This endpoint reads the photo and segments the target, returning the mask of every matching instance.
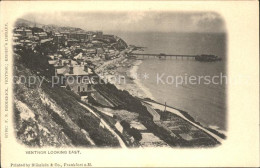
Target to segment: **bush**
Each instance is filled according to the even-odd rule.
[[[133,136],[136,141],[140,141],[142,138],[142,136],[140,132],[138,132],[140,131],[135,128],[130,128],[129,133],[128,131],[129,135]]]
[[[125,130],[131,129],[130,128],[130,124],[124,120],[123,119],[120,123]]]
[[[124,120],[123,119],[120,123],[126,132],[131,136],[133,136],[136,141],[140,141],[142,139],[142,135],[141,135],[140,131],[135,128],[131,128],[129,123]]]

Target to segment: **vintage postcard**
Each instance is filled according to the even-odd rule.
[[[259,166],[259,10],[257,1],[209,1],[186,1],[182,2],[174,1],[125,1],[55,1],[3,1],[1,5],[1,166],[5,168],[25,168],[29,167],[42,168],[120,167],[125,166],[142,167],[223,166]]]

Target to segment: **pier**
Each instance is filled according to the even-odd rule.
[[[221,61],[221,58],[215,55],[209,55],[205,54],[199,55],[184,55],[168,54],[161,53],[159,54],[149,54],[133,53],[128,53],[128,56],[136,59],[152,58],[167,59],[165,58],[175,59],[179,58],[184,59],[184,58],[189,59],[193,59],[197,61],[204,62],[210,62]]]
[[[131,57],[142,58],[155,58],[164,59],[168,58],[172,59],[176,58],[175,59],[179,58],[184,59],[184,58],[189,59],[194,59],[198,56],[196,55],[183,55],[167,54],[162,54],[164,53],[158,54],[149,54],[143,53],[145,54],[137,53],[129,53],[130,58]]]

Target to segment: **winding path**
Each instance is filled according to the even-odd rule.
[[[116,137],[119,142],[120,146],[123,148],[127,148],[126,144],[124,142],[121,138],[109,125],[110,124],[108,124],[97,114],[91,109],[85,105],[79,102],[80,105],[89,111],[98,118],[99,118],[101,123]]]

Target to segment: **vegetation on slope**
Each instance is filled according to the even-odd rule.
[[[15,98],[23,103],[30,108],[37,117],[35,119],[36,123],[40,123],[46,126],[47,131],[52,131],[52,135],[57,139],[55,142],[60,143],[55,146],[67,145],[84,146],[89,146],[90,144],[82,129],[87,133],[97,146],[105,146],[109,147],[116,146],[120,146],[118,141],[106,128],[99,127],[100,121],[92,114],[78,104],[78,100],[72,95],[73,93],[57,86],[53,88],[45,80],[39,88],[39,81],[30,86],[26,84],[15,84],[14,89]],[[45,69],[47,66],[42,54],[38,53],[35,54],[24,50],[20,52],[21,56],[15,54],[15,75],[28,77],[31,76],[37,77],[36,74],[44,75]],[[20,139],[24,134],[24,130],[31,125],[22,120],[20,123],[16,122],[17,134],[17,138]],[[48,96],[49,101],[54,101],[51,103],[62,111],[62,115],[42,102],[41,97],[42,93]],[[19,117],[21,113],[16,107],[15,111],[16,121],[20,121]],[[69,139],[65,143],[61,143],[59,134],[64,135],[63,139]],[[39,145],[39,143],[33,143],[37,146],[51,145],[53,142],[50,141],[48,144]],[[28,145],[32,145],[31,140],[27,142],[22,140],[22,142]],[[44,135],[37,137],[44,139]],[[38,121],[39,117],[41,121]]]

